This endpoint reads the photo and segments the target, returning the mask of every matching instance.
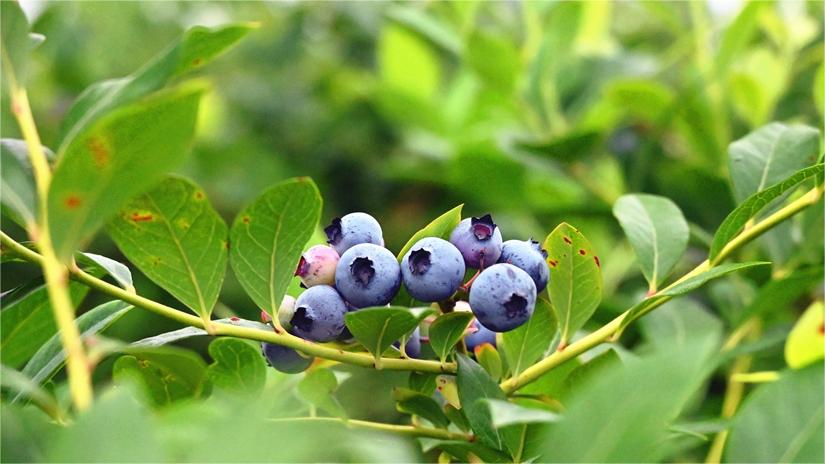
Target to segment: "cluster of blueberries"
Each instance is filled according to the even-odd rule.
[[[373,217],[365,213],[352,213],[336,219],[325,229],[329,244],[313,246],[302,255],[295,272],[306,289],[296,300],[287,296],[278,311],[278,320],[293,335],[315,342],[352,339],[344,323],[344,314],[364,308],[386,305],[394,299],[403,284],[409,295],[417,300],[430,303],[446,301],[463,292],[469,292],[469,301],[455,302],[455,310],[471,310],[475,317],[465,343],[470,350],[484,343],[495,344],[495,333],[509,331],[525,323],[534,311],[537,294],[547,286],[549,275],[546,253],[535,240],[510,240],[503,243],[500,231],[489,214],[462,220],[452,232],[449,241],[436,237],[422,238],[411,246],[399,264],[395,256],[385,247],[381,227]],[[262,351],[271,365],[282,372],[296,373],[304,370],[314,361],[284,346],[262,343]],[[405,355],[413,357],[420,356],[420,339],[417,328],[405,346]],[[465,283],[467,269],[478,269],[477,273]]]

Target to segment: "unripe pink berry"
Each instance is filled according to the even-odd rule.
[[[312,247],[303,254],[295,271],[295,275],[299,277],[306,288],[318,285],[334,285],[335,281],[335,272],[339,259],[338,253],[331,247],[324,245],[317,245]]]

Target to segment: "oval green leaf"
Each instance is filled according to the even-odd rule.
[[[374,307],[361,309],[346,314],[345,321],[347,327],[353,335],[376,359],[376,367],[380,367],[379,359],[383,352],[394,342],[413,331],[418,324],[418,320],[411,313],[408,309],[400,307]]]
[[[393,389],[392,397],[397,403],[396,408],[401,412],[422,417],[438,427],[445,428],[448,426],[450,421],[438,403],[430,396],[425,395],[417,391],[404,388],[397,387]]]
[[[228,231],[225,223],[208,201],[203,190],[190,181],[175,177],[168,177],[152,190],[129,201],[107,228],[109,234],[126,257],[153,281],[207,321],[219,295],[226,270],[228,255]]]
[[[445,361],[448,355],[457,342],[462,338],[465,330],[473,317],[472,312],[462,311],[455,311],[440,316],[432,322],[429,328],[429,342],[434,351],[441,361]]]
[[[266,366],[259,350],[248,341],[232,338],[217,338],[211,342],[208,349],[210,356],[214,361],[206,370],[206,377],[211,383],[214,388],[230,395],[240,395],[252,397],[256,396],[263,390],[266,380]]]
[[[320,218],[322,201],[316,185],[310,178],[303,177],[284,181],[267,190],[237,215],[230,232],[230,262],[235,275],[254,303],[271,315],[276,313],[292,278],[305,244],[310,240]]]
[[[619,221],[633,248],[642,271],[650,286],[651,290],[655,291],[660,283],[666,278],[686,250],[689,237],[689,227],[680,209],[671,200],[659,196],[644,194],[633,194],[620,197],[613,206],[613,214]]]
[[[199,355],[189,350],[176,347],[165,346],[163,347],[129,347],[124,350],[125,355],[118,358],[113,367],[113,378],[120,383],[127,379],[134,381],[143,386],[150,400],[157,406],[169,405],[181,399],[198,397],[201,393],[206,372],[206,365]]]
[[[784,352],[787,365],[796,370],[821,359],[825,356],[825,307],[822,300],[813,303],[809,306],[797,322],[788,336]]]
[[[570,337],[587,322],[598,306],[602,297],[602,278],[599,259],[588,240],[575,228],[566,223],[562,223],[544,239],[543,248],[547,251],[550,270],[550,279],[548,290],[553,310],[561,332],[561,345],[566,344]]]

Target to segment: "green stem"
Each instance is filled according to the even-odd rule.
[[[629,309],[594,332],[543,359],[525,370],[519,375],[510,378],[500,384],[503,391],[509,394],[534,381],[555,367],[601,344],[611,340],[618,332],[624,318],[629,314]],[[663,290],[667,290],[689,278],[708,270],[715,264],[719,263],[740,248],[780,223],[809,206],[813,205],[821,198],[823,191],[823,186],[814,188],[799,198],[795,200],[751,227],[745,229],[725,246],[713,264],[706,260]],[[646,313],[660,306],[672,298],[664,297],[657,300],[646,309]]]
[[[446,440],[473,441],[473,437],[471,435],[458,432],[452,432],[447,430],[407,425],[398,425],[351,419],[347,420],[331,417],[299,417],[295,418],[284,418],[270,419],[270,422],[302,422],[325,423],[335,423],[344,425],[353,428],[381,431],[408,436],[423,437]]]
[[[18,86],[16,81],[12,78],[11,83],[12,110],[27,146],[36,183],[39,202],[39,222],[36,228],[29,227],[29,234],[42,252],[41,266],[43,270],[52,311],[59,331],[61,341],[66,354],[67,371],[70,391],[73,403],[78,411],[83,411],[91,405],[93,394],[91,370],[82,342],[79,330],[75,323],[75,313],[68,290],[68,276],[67,269],[58,259],[52,245],[48,224],[48,195],[51,178],[51,170],[39,137],[25,88]]]
[[[266,342],[286,346],[312,356],[364,367],[375,367],[375,358],[369,354],[348,352],[340,349],[310,342],[285,332],[267,331],[251,328],[219,323],[212,323],[215,336],[230,336]],[[138,295],[90,275],[74,265],[69,271],[74,279],[90,287],[133,305],[150,311],[189,326],[204,328],[204,321],[200,318]],[[385,358],[380,358],[381,369],[442,373],[456,373],[456,363],[442,363],[428,360]],[[25,247],[0,230],[0,242],[22,258],[35,263],[42,263],[43,258],[40,254]]]

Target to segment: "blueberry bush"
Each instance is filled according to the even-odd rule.
[[[823,462],[823,176],[823,7],[818,3],[639,2],[215,3],[23,3],[0,1],[2,30],[2,254],[0,409],[3,461],[566,462]]]

